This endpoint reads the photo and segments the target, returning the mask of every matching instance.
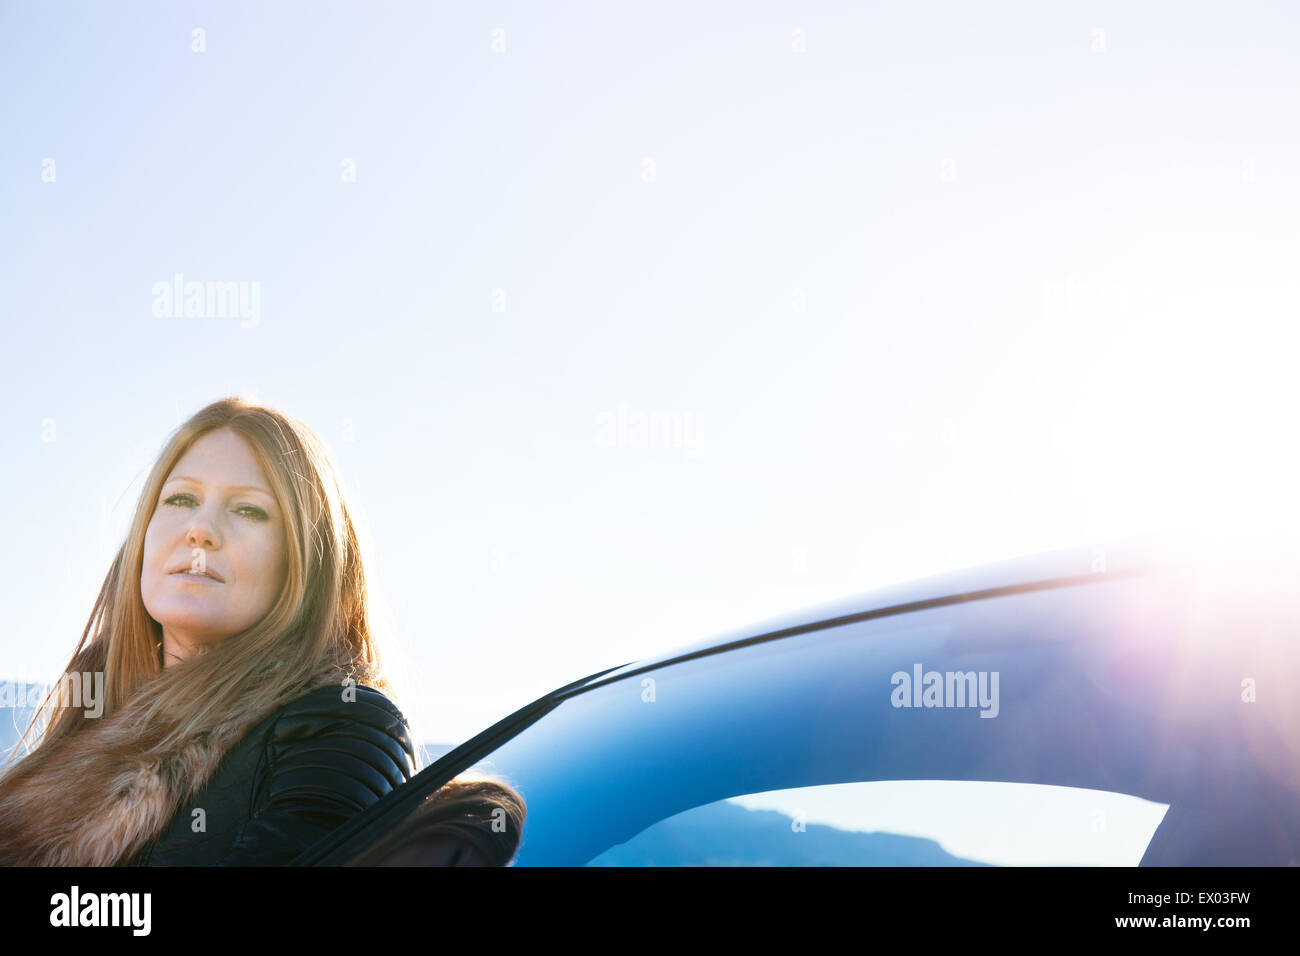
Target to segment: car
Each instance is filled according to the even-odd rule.
[[[403,830],[442,788],[465,774],[487,775],[523,799],[527,814],[511,865],[1092,865],[1286,865],[1300,858],[1300,604],[1296,557],[1288,546],[1156,536],[1063,548],[879,589],[586,676],[537,699],[449,752],[296,859],[294,865],[339,865]]]

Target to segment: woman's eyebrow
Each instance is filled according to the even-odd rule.
[[[271,492],[266,489],[259,486],[245,485],[234,485],[227,488],[233,491],[252,491],[259,492],[270,497],[274,497]],[[204,482],[193,477],[181,475],[175,475],[168,478],[164,483],[165,484],[175,481],[188,481],[198,485],[206,487]]]

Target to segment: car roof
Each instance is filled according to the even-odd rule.
[[[1107,579],[1205,560],[1207,555],[1256,554],[1260,544],[1251,536],[1243,540],[1239,535],[1169,531],[1142,534],[1047,550],[944,572],[885,586],[800,609],[737,628],[636,661],[598,672],[562,690],[574,694],[590,684],[603,683],[640,671],[716,651],[738,643],[747,643],[823,626],[838,619],[894,609],[903,612],[922,602],[996,596],[1000,589],[1030,588],[1049,582],[1065,584],[1090,578]]]

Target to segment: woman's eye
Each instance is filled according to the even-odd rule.
[[[244,515],[252,520],[263,521],[268,520],[268,516],[265,511],[255,506],[241,506],[238,510],[241,514],[248,513]],[[193,502],[193,496],[186,494],[175,494],[164,500],[164,504],[169,504],[180,507],[188,507],[189,505],[178,502],[178,499],[183,499],[187,502]]]

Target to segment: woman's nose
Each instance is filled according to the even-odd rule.
[[[196,521],[189,531],[187,539],[191,547],[209,549],[215,547],[215,534],[206,523]]]

